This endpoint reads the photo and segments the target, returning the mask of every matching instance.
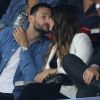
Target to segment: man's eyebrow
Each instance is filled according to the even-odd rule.
[[[49,14],[47,13],[41,13],[47,15]]]

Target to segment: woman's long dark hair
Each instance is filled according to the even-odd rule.
[[[53,37],[55,41],[57,44],[57,52],[58,56],[62,58],[66,53],[69,53],[69,49],[73,38],[76,32],[77,28],[77,22],[76,15],[74,7],[70,6],[59,5],[59,6],[54,7],[53,12],[53,18],[52,18],[54,22],[53,32],[51,33],[53,33]]]

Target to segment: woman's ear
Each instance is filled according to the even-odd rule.
[[[31,14],[28,18],[29,23],[34,23],[34,16],[32,15]]]

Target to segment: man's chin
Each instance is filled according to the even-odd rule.
[[[38,32],[42,34],[48,34],[49,32],[49,30],[43,30],[37,29]]]

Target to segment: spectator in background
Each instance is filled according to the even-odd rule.
[[[5,14],[6,11],[9,5],[11,0],[0,0],[0,19],[4,13]]]
[[[77,11],[77,16],[78,14],[77,18],[78,16],[78,20],[80,27],[86,27],[85,30],[86,28],[89,29],[96,28],[100,26],[100,19],[98,15],[99,7],[99,5],[97,9],[96,5],[99,4],[100,6],[100,0],[77,0],[77,3],[76,0],[61,0],[60,2],[59,0],[59,4],[64,4],[71,5],[75,7]]]
[[[80,22],[80,28],[83,28],[84,30],[84,27],[90,30],[94,28],[98,28],[100,25],[100,18],[98,13],[98,9],[96,7],[95,1],[97,0],[83,0],[82,5],[83,9],[81,9],[81,14],[83,11],[83,15],[82,18]]]

